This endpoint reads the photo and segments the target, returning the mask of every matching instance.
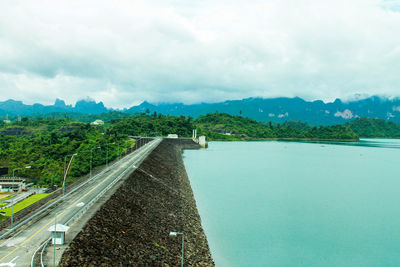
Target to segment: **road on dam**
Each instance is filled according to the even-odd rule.
[[[55,224],[65,224],[71,221],[71,219],[82,213],[84,216],[85,205],[96,199],[100,194],[107,190],[106,188],[112,186],[113,182],[127,176],[134,171],[137,167],[158,145],[162,139],[157,138],[124,157],[100,173],[92,180],[80,189],[66,197],[63,201],[50,211],[48,215],[24,226],[18,231],[8,238],[0,241],[0,266],[14,267],[23,266],[31,266],[32,257],[41,245],[45,243],[50,237],[50,233],[47,229]],[[79,224],[81,219],[77,219],[72,224]]]

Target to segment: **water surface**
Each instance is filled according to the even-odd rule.
[[[217,267],[232,266],[400,266],[400,140],[365,139],[354,143],[334,143],[278,142],[274,141],[258,142],[211,142],[208,149],[184,151],[184,160],[194,193],[204,229]]]

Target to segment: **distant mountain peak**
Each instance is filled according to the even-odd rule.
[[[57,98],[55,101],[54,106],[57,107],[62,107],[60,108],[66,107],[65,101]]]
[[[74,109],[74,111],[81,113],[90,114],[98,114],[108,112],[108,110],[101,101],[97,103],[96,102],[96,101],[90,98],[86,98],[85,100],[80,100],[76,102]]]

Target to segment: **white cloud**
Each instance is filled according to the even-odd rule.
[[[351,110],[347,109],[346,109],[342,112],[338,111],[333,115],[336,117],[341,117],[345,119],[352,119],[354,116]]]
[[[213,1],[143,1],[65,0],[53,1],[5,0],[0,3],[0,100],[11,98],[20,99],[30,103],[34,102],[51,103],[57,97],[65,99],[70,103],[87,96],[103,101],[107,106],[126,107],[144,100],[153,101],[180,101],[188,103],[204,101],[216,101],[254,96],[270,97],[279,96],[299,96],[311,99],[331,100],[337,97],[349,97],[357,93],[399,96],[400,78],[398,71],[400,67],[400,13],[395,11],[398,1],[355,0],[319,1],[315,0]]]

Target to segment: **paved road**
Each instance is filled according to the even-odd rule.
[[[22,266],[30,266],[32,257],[38,247],[50,237],[50,232],[47,231],[50,226],[54,225],[56,217],[56,223],[64,224],[83,209],[85,205],[94,198],[111,183],[116,179],[127,175],[132,172],[135,168],[162,140],[157,138],[134,152],[126,156],[99,175],[98,177],[70,196],[49,213],[49,215],[26,227],[12,237],[0,241],[0,267],[3,266],[17,267]],[[79,219],[74,222],[74,224],[79,224]]]

